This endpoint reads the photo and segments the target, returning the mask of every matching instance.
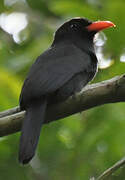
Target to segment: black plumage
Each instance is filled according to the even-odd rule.
[[[97,59],[94,51],[93,38],[97,31],[95,29],[90,31],[86,28],[93,23],[87,19],[81,18],[75,18],[65,23],[56,31],[55,35],[54,40],[50,48],[41,55],[40,55],[32,66],[25,81],[21,92],[20,99],[20,106],[22,110],[26,110],[26,114],[24,120],[22,128],[19,151],[19,161],[24,164],[29,162],[32,158],[34,156],[43,122],[44,122],[47,105],[66,100],[69,96],[73,95],[81,90],[88,82],[92,80],[97,70]]]

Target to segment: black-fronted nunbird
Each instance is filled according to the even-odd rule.
[[[19,154],[19,159],[20,163],[26,164],[31,160],[35,153],[39,138],[42,125],[45,119],[46,109],[49,104],[53,105],[52,104],[66,100],[68,97],[73,95],[81,90],[88,82],[92,80],[95,75],[97,71],[97,60],[94,49],[94,45],[93,40],[94,36],[97,32],[106,28],[114,26],[113,22],[107,21],[99,21],[93,22],[88,20],[84,18],[75,18],[66,22],[60,27],[56,31],[52,45],[44,53],[40,55],[32,66],[23,85],[20,97],[20,106],[21,110],[25,110],[26,112],[23,123],[20,141]]]

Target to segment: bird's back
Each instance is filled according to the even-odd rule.
[[[98,63],[93,61],[91,56],[82,50],[73,45],[68,45],[66,46],[60,46],[52,48],[51,48],[46,51],[40,56],[39,56],[35,62],[32,66],[26,79],[23,86],[20,98],[20,103],[22,107],[27,105],[31,100],[31,99],[40,98],[40,97],[45,95],[47,96],[54,93],[55,91],[59,90],[69,82],[73,82],[73,77],[78,75],[81,82],[75,83],[75,86],[79,86],[83,87],[84,86],[91,80],[94,75],[96,71],[96,64]],[[79,85],[80,83],[81,85],[83,81],[83,86]],[[76,88],[80,90],[80,87]],[[94,58],[96,59],[96,55]],[[77,78],[76,76],[75,79]]]

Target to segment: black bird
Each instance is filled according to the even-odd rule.
[[[20,97],[20,106],[21,110],[25,110],[26,112],[23,123],[22,127],[22,131],[20,140],[19,155],[19,162],[23,164],[27,163],[31,160],[35,153],[39,138],[42,125],[45,119],[46,109],[48,104],[52,104],[66,100],[70,96],[74,95],[75,93],[80,91],[88,82],[92,80],[95,75],[97,71],[97,58],[95,54],[93,40],[95,34],[99,31],[106,28],[114,26],[113,22],[107,21],[99,21],[93,22],[84,18],[75,18],[66,22],[56,31],[53,42],[49,49],[39,56],[35,62],[32,66],[24,83],[22,89]]]

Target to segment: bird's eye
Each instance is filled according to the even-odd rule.
[[[75,24],[71,24],[71,26],[69,26],[73,29],[76,29],[77,27],[77,25]]]

